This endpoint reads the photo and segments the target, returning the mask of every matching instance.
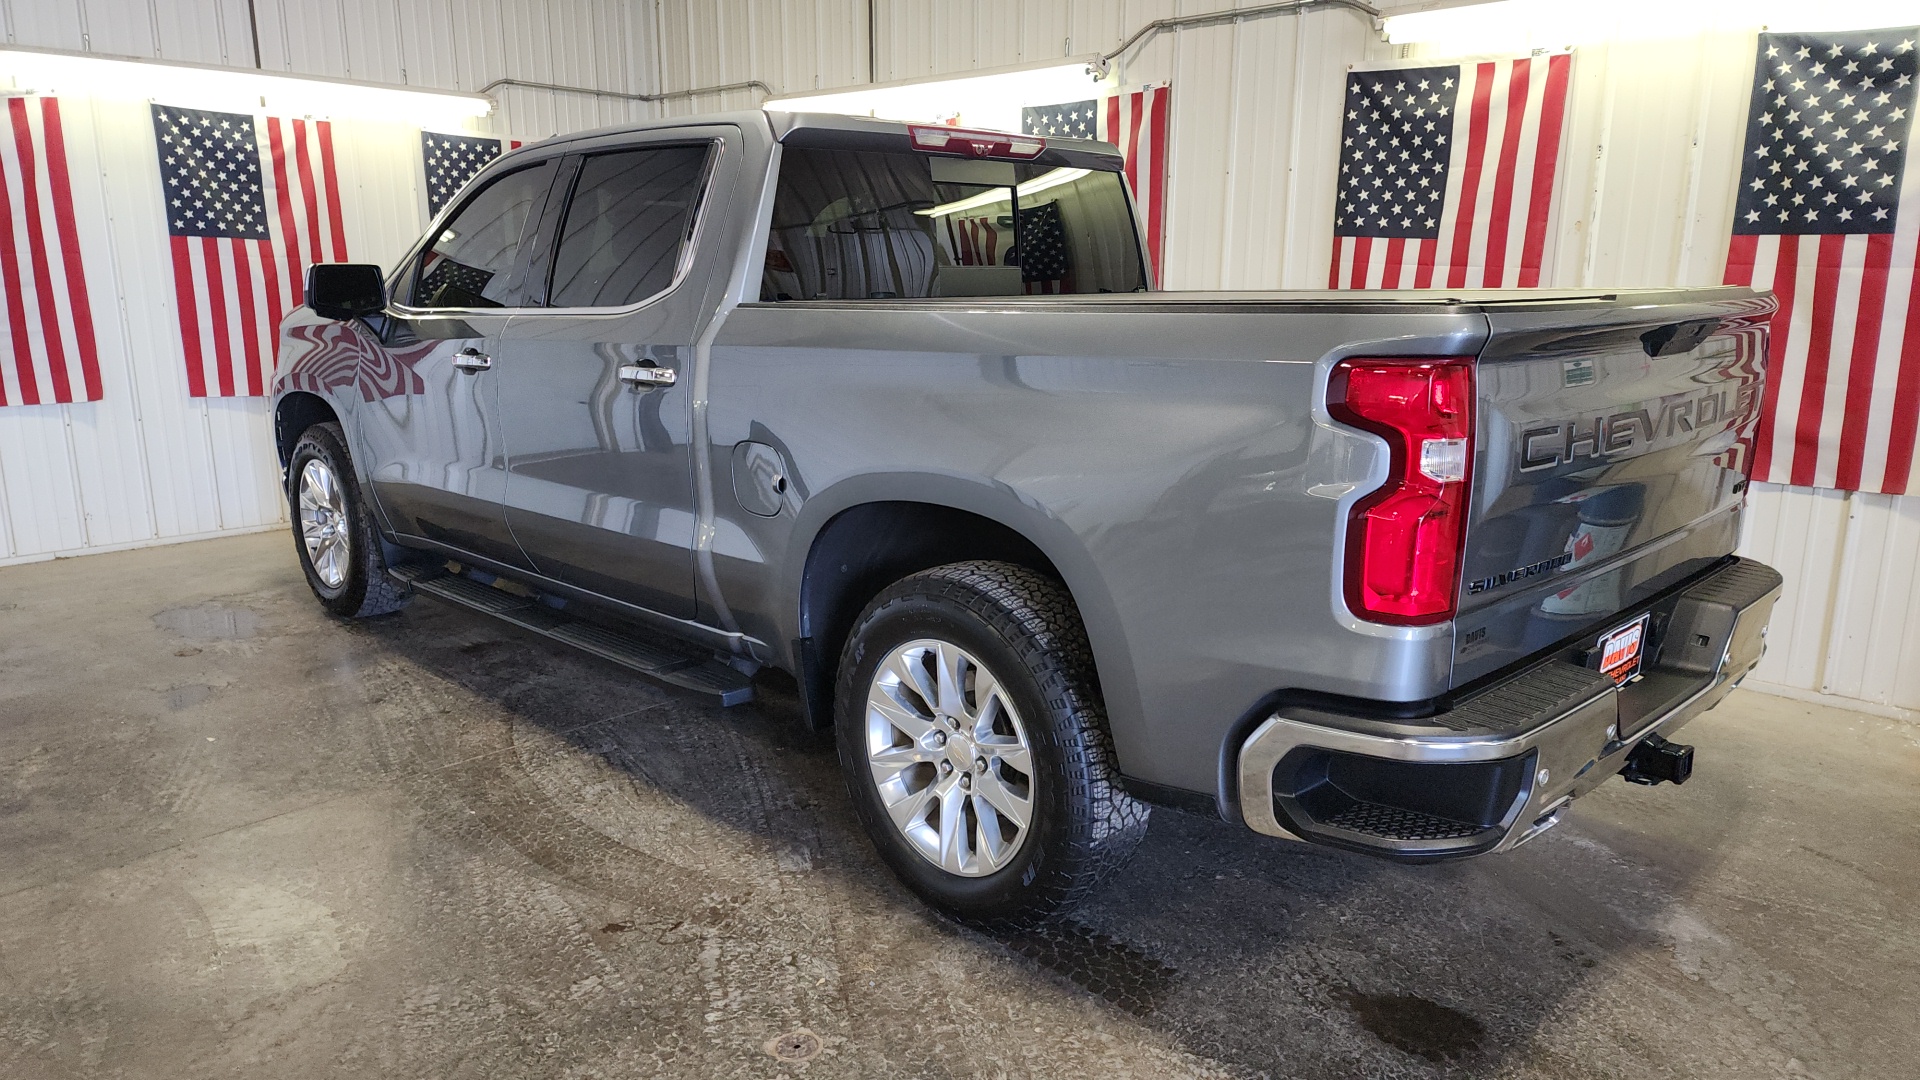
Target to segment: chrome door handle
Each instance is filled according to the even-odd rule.
[[[467,347],[456,353],[452,360],[452,366],[459,370],[467,372],[476,372],[488,370],[492,365],[491,357],[472,347]]]
[[[620,380],[636,387],[648,389],[675,385],[677,379],[677,373],[674,369],[634,364],[620,366],[618,376]]]

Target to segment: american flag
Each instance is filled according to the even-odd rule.
[[[503,140],[497,138],[463,135],[452,135],[422,131],[422,156],[429,217],[435,216],[482,168],[502,153]],[[511,140],[508,149],[518,148],[522,144],[520,140]]]
[[[1539,284],[1565,115],[1571,58],[1565,53],[1470,63],[1350,72],[1346,86],[1329,288],[1531,287]]]
[[[102,398],[101,372],[78,237],[58,99],[7,97],[0,109],[0,319],[6,331],[0,338],[0,406],[87,402]]]
[[[1725,282],[1773,290],[1780,304],[1771,326],[1771,362],[1754,447],[1754,476],[1768,482],[1897,494],[1920,490],[1915,444],[1920,440],[1920,283],[1916,253],[1920,232],[1920,170],[1906,170],[1920,70],[1919,29],[1908,27],[1847,33],[1760,35]]]
[[[310,263],[347,261],[330,122],[262,117],[154,105],[152,110],[174,270],[177,310],[192,397],[263,395],[273,366],[275,337],[282,316],[302,303],[304,271]]]
[[[1023,286],[1032,292],[1065,292],[1064,280],[1071,274],[1063,221],[1057,201],[1019,209],[1020,229],[1019,261]]]
[[[1145,223],[1149,261],[1157,274],[1162,264],[1170,116],[1170,87],[1163,84],[1082,101],[1023,108],[1023,133],[1046,136],[1097,139],[1115,144],[1123,155],[1125,172],[1139,213]]]

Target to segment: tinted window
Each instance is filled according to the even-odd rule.
[[[621,306],[640,302],[667,289],[672,283],[696,209],[709,148],[705,145],[662,147],[589,156],[582,164],[567,211],[554,257],[549,305],[555,307]]]
[[[420,259],[411,305],[424,308],[478,308],[507,306],[518,302],[517,290],[511,295],[508,290],[528,218],[544,197],[553,175],[555,163],[548,161],[494,177],[472,195],[438,233]]]
[[[762,299],[868,299],[1068,293],[1130,292],[1146,287],[1138,242],[1120,173],[1093,170],[900,153],[788,148],[784,151],[763,278]]]

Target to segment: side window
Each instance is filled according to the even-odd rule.
[[[508,306],[517,302],[518,296],[509,293],[510,279],[529,217],[541,203],[553,178],[555,163],[550,160],[492,178],[450,218],[423,253],[415,276],[411,305],[420,308],[479,308]]]
[[[638,303],[670,287],[690,234],[710,149],[709,145],[660,147],[599,154],[586,158],[580,169],[555,248],[548,304],[552,307],[610,307]]]

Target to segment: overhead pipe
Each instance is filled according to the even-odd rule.
[[[1376,31],[1382,26],[1384,17],[1381,11],[1362,0],[1287,0],[1279,3],[1157,19],[1142,26],[1113,50],[1096,56],[1089,64],[1090,71],[1097,76],[1106,77],[1113,61],[1144,40],[1161,32],[1185,28],[1237,22],[1250,18],[1276,14],[1299,13],[1325,8],[1345,8],[1369,16]]]
[[[537,82],[510,78],[501,78],[488,83],[477,92],[481,95],[491,97],[494,89],[506,86],[554,92],[575,93],[651,103],[656,103],[674,99],[741,90],[757,90],[766,98],[774,93],[769,85],[757,79],[738,82],[651,94],[614,91],[587,87]]]

